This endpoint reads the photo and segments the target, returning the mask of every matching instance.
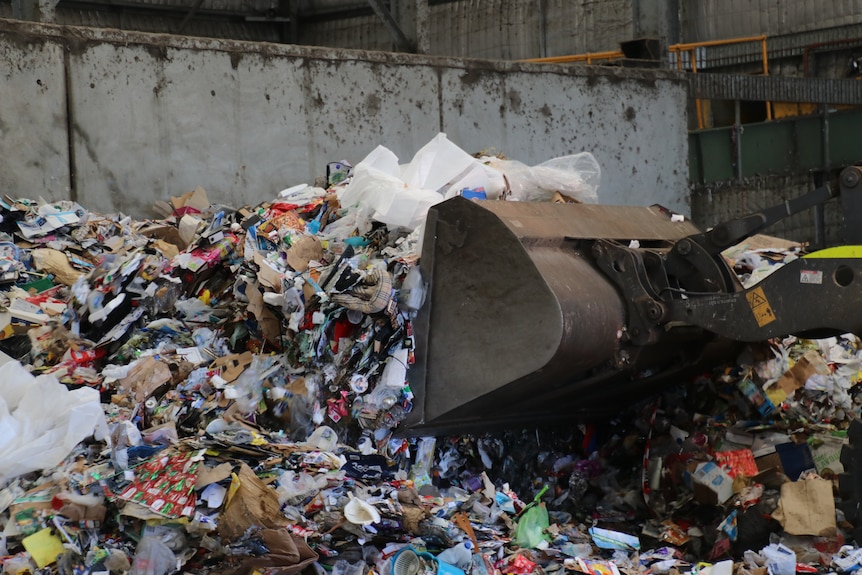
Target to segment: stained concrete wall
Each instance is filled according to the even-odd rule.
[[[43,193],[50,196],[68,194],[70,186],[65,83],[63,50],[61,45],[30,36],[4,37],[0,43],[0,189],[2,193],[36,197]]]
[[[440,130],[469,152],[493,147],[509,157],[531,163],[585,150],[593,152],[604,170],[600,198],[603,203],[644,204],[659,203],[688,214],[685,88],[683,77],[668,71],[610,69],[442,59],[389,54],[249,43],[0,21],[0,75],[4,80],[0,109],[1,184],[6,194],[50,198],[73,197],[93,209],[145,215],[153,202],[203,185],[213,200],[235,205],[270,199],[279,189],[324,175],[326,162],[344,159],[356,162],[380,143],[388,146],[405,161]]]

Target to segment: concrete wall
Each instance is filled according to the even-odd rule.
[[[41,194],[54,195],[67,193],[70,185],[69,144],[67,134],[66,93],[63,50],[61,45],[30,36],[4,36],[0,42],[0,130],[0,190],[7,194],[37,197]]]
[[[387,145],[405,161],[440,130],[469,152],[492,147],[512,158],[535,164],[555,156],[587,150],[593,152],[604,170],[600,199],[604,203],[646,204],[659,203],[688,214],[686,121],[684,115],[686,92],[682,77],[666,71],[585,68],[439,59],[380,53],[330,50],[30,24],[0,21],[0,73],[5,94],[0,99],[0,187],[9,195],[54,198],[73,197],[96,210],[146,215],[153,202],[203,185],[214,200],[237,206],[270,198],[282,188],[324,175],[326,162],[345,159],[356,163],[378,144]]]

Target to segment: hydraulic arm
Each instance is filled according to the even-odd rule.
[[[785,217],[833,199],[834,194],[825,186],[789,201],[702,232],[689,223],[676,221],[663,208],[508,202],[473,202],[457,197],[432,207],[427,220],[421,266],[429,297],[416,320],[417,366],[409,371],[416,400],[407,424],[416,433],[458,431],[603,415],[616,405],[719,359],[731,358],[743,342],[790,334],[822,335],[862,331],[862,246],[846,246],[816,252],[791,262],[751,288],[745,290],[720,253]],[[862,171],[849,167],[840,178],[847,241],[862,243],[857,197]]]

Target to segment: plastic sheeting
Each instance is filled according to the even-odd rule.
[[[96,438],[104,438],[107,434],[107,426],[101,405],[99,392],[91,387],[69,390],[53,376],[34,377],[18,361],[11,361],[0,367],[0,482],[33,471],[55,467],[70,453],[77,444],[95,432]]]
[[[388,225],[413,230],[423,222],[429,208],[445,199],[461,194],[464,190],[479,191],[488,199],[497,199],[505,195],[514,200],[523,201],[549,201],[556,191],[584,203],[595,203],[602,172],[595,158],[588,152],[555,158],[532,167],[520,162],[490,157],[475,158],[450,141],[445,134],[440,133],[415,154],[410,163],[400,166],[396,154],[380,145],[355,167],[352,181],[338,196],[343,207],[357,207],[365,216]]]

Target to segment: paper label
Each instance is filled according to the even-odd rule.
[[[823,272],[819,270],[800,270],[800,283],[809,284],[814,284],[819,285],[823,283]]]
[[[762,287],[759,287],[746,294],[746,298],[753,313],[758,326],[762,327],[776,320],[776,317],[766,297]]]

